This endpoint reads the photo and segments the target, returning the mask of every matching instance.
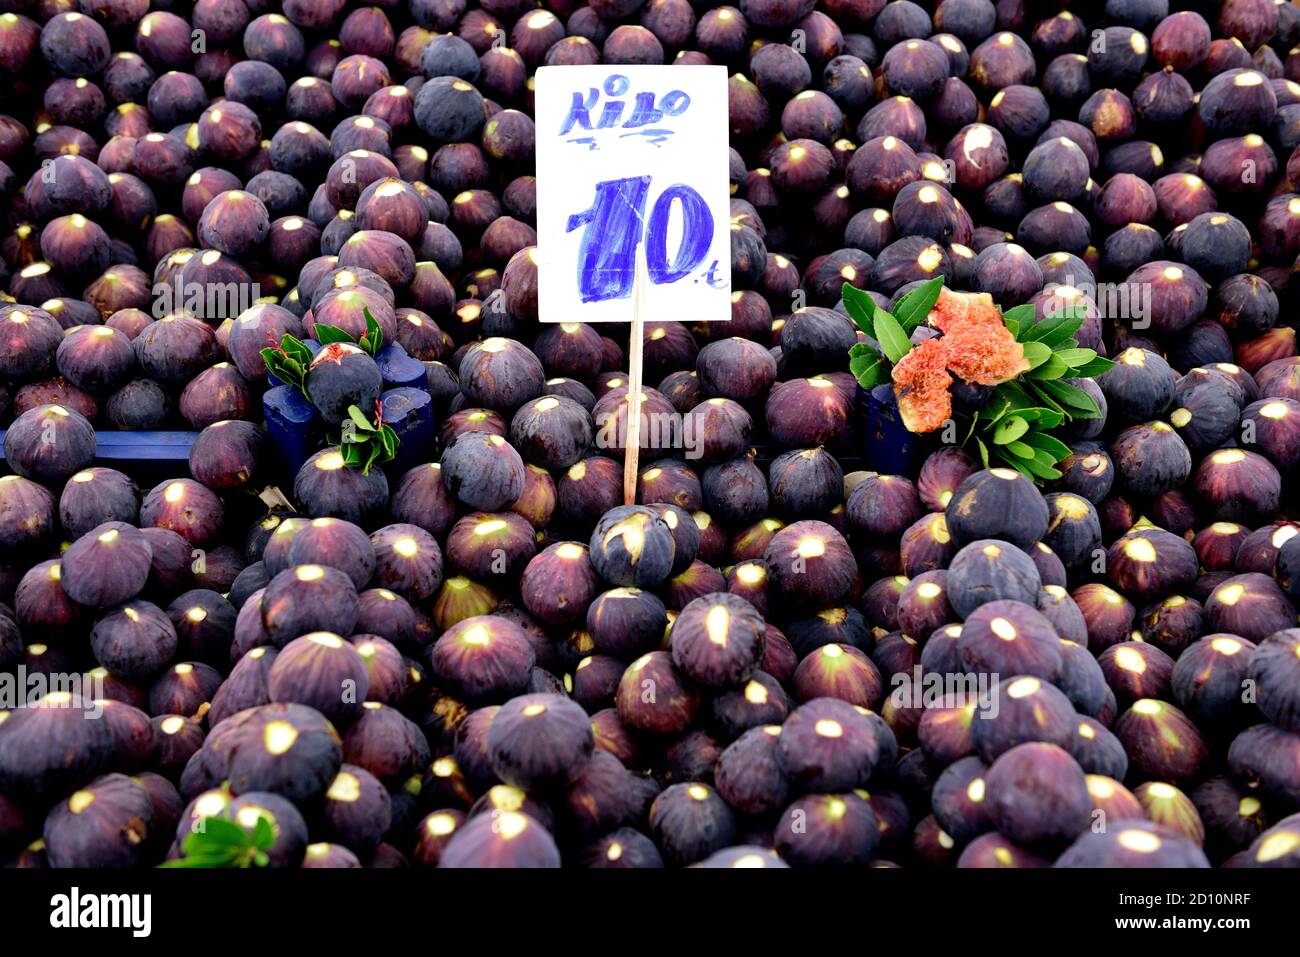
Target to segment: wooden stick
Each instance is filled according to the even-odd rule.
[[[645,269],[642,255],[639,249],[635,259],[634,283],[632,293],[632,316],[629,345],[629,372],[628,415],[625,448],[624,487],[625,504],[635,504],[639,466],[639,448],[641,428],[641,401],[643,374],[643,338],[644,318],[643,314]]]

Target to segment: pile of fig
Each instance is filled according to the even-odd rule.
[[[141,867],[186,862],[189,839],[214,817],[275,834],[264,860],[271,867],[1300,867],[1300,361],[1291,317],[1300,301],[1300,6],[1276,1],[1036,0],[742,0],[736,8],[675,0],[388,0],[368,7],[337,0],[90,0],[40,5],[18,0],[0,9],[0,425],[0,862],[25,867]],[[538,323],[532,75],[541,65],[724,64],[729,73],[732,321],[648,316],[636,502],[623,500],[630,384],[628,326]],[[846,282],[888,307],[933,277],[1007,307],[1084,310],[1082,340],[1117,363],[1088,389],[1105,415],[1070,425],[1062,477],[1041,486],[942,440],[923,444],[907,467],[880,469],[847,352],[862,336],[841,303]],[[357,468],[338,443],[350,408],[409,408],[426,403],[433,428],[389,462]],[[97,432],[196,431],[188,466],[164,477],[97,462]],[[313,353],[296,399],[307,417],[293,449],[282,426],[293,409],[262,353],[289,335]],[[379,351],[334,340],[367,335],[369,318],[383,333]]]

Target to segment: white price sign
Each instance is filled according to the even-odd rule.
[[[540,320],[544,322],[627,322],[633,319],[632,296],[638,257],[644,262],[644,318],[717,321],[730,319],[730,267],[727,74],[723,66],[593,66],[544,67],[537,71],[535,92]]]

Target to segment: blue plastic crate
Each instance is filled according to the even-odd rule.
[[[96,463],[107,466],[121,469],[133,462],[187,463],[190,450],[199,433],[192,431],[164,431],[130,432],[96,431]],[[0,460],[3,460],[3,441],[5,432],[0,429]]]

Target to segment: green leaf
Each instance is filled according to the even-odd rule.
[[[278,379],[287,384],[301,388],[305,374],[305,369],[299,362],[271,348],[267,348],[261,351],[267,370]]]
[[[375,427],[356,405],[351,405],[348,409],[348,413],[349,417],[356,427],[364,432],[371,432],[375,431]]]
[[[314,328],[315,338],[323,345],[342,342],[352,344],[356,344],[355,338],[345,331],[337,327],[321,323],[317,323]]]
[[[287,384],[294,384],[290,375],[286,372],[283,363],[277,359],[266,358],[267,373]]]
[[[1033,479],[1053,480],[1060,478],[1063,474],[1051,464],[1036,456],[1034,459],[1025,461],[1024,467]]]
[[[1029,369],[1032,370],[1046,362],[1052,357],[1052,351],[1050,347],[1040,342],[1028,341],[1023,344],[1024,355],[1029,364]]]
[[[1074,368],[1073,373],[1076,378],[1096,378],[1104,374],[1115,366],[1115,362],[1105,357],[1098,356],[1084,365]]]
[[[1042,403],[1054,411],[1063,416],[1067,414],[1065,409],[1043,386],[1049,383],[1027,381],[1027,385],[1032,389]]]
[[[281,339],[280,349],[286,356],[295,360],[304,366],[309,365],[313,357],[311,350],[300,340],[289,334],[285,334]]]
[[[1012,454],[1021,459],[1031,459],[1035,456],[1035,451],[1031,446],[1019,441],[1014,441],[1006,443],[1004,447]]]
[[[1040,404],[1028,389],[1026,384],[1015,379],[1001,384],[995,388],[995,393],[1006,397],[1014,403],[1016,409],[1031,408]]]
[[[997,394],[1006,397],[1012,406],[1012,410],[1017,412],[1038,407],[1042,404],[1031,394],[1021,382],[1014,380],[998,386],[996,390]]]
[[[976,416],[988,426],[994,425],[1008,414],[1020,415],[1028,419],[1034,415],[1034,411],[1042,408],[1042,400],[1032,395],[1019,382],[1014,381],[1000,384],[995,390],[993,397]]]
[[[1063,413],[1044,407],[1022,410],[1017,414],[1036,425],[1041,429],[1053,429],[1061,425],[1065,418]]]
[[[207,845],[191,840],[194,835],[190,835],[182,845],[183,859],[192,862],[187,866],[232,866],[242,852],[242,847],[230,844],[215,844]]]
[[[994,397],[989,400],[976,414],[976,418],[990,425],[994,424],[1007,414],[1015,410],[1015,405],[1012,399],[1006,396],[995,393]]]
[[[941,274],[927,281],[903,297],[894,309],[894,315],[904,332],[909,336],[928,316],[937,301],[944,283],[944,278]]]
[[[1038,380],[1052,380],[1061,378],[1070,372],[1069,366],[1053,352],[1046,361],[1025,373],[1027,378]]]
[[[1067,317],[1058,328],[1038,339],[1054,349],[1064,346],[1076,346],[1077,344],[1073,337],[1083,322],[1083,318],[1071,318]]]
[[[1043,380],[1035,383],[1041,390],[1052,398],[1071,418],[1096,418],[1100,416],[1098,408],[1091,396],[1074,386],[1062,381]]]
[[[259,816],[254,827],[252,838],[252,844],[259,852],[268,850],[274,846],[275,840],[274,828],[266,817]]]
[[[190,850],[183,849],[183,856],[159,866],[165,867],[184,868],[222,868],[237,867],[243,849],[228,845],[216,847]]]
[[[1003,319],[1008,328],[1013,330],[1013,335],[1017,335],[1017,339],[1022,339],[1035,325],[1035,310],[1032,304],[1023,304],[1003,312]]]
[[[1038,421],[1042,413],[1046,412],[1051,413],[1051,410],[1040,406],[1022,409],[1017,411],[1017,415],[1029,422],[1033,423]]]
[[[1054,315],[1046,317],[1031,327],[1022,331],[1022,340],[1043,342],[1052,348],[1068,340],[1081,326],[1085,317],[1081,311],[1072,307]]]
[[[880,357],[855,374],[859,386],[868,391],[880,384],[884,376],[884,358]]]
[[[368,447],[362,470],[362,475],[369,475],[370,468],[383,453],[383,446],[379,443],[374,443]]]
[[[344,463],[347,467],[354,468],[361,464],[363,460],[363,450],[365,443],[347,443],[341,446],[340,450]]]
[[[1014,469],[1032,480],[1033,476],[1025,466],[1025,460],[1019,458],[1002,447],[996,447],[995,452],[1006,465]]]
[[[884,369],[884,359],[877,350],[865,343],[857,343],[850,350],[850,371],[863,389],[869,390],[879,383],[883,377]]]
[[[1057,459],[1052,453],[1040,449],[1035,452],[1034,462],[1030,463],[1030,471],[1043,479],[1060,479],[1061,475],[1060,469],[1056,468]]]
[[[283,383],[295,386],[302,389],[305,378],[305,369],[295,360],[280,356],[280,360],[272,371]]]
[[[975,440],[983,466],[987,469],[989,466],[989,455],[987,447],[983,441],[977,438]]]
[[[999,423],[994,433],[993,438],[994,443],[998,445],[1007,445],[1021,438],[1029,429],[1029,424],[1023,417],[1013,415]]]
[[[842,288],[842,296],[847,312],[857,325],[869,338],[876,339],[874,320],[875,314],[879,311],[872,297],[864,291],[846,282]]]
[[[395,456],[400,443],[395,431],[390,426],[383,426],[379,433],[379,438],[385,457],[384,462],[391,461]]]
[[[1051,456],[1053,463],[1063,460],[1071,454],[1071,450],[1067,445],[1048,433],[1040,431],[1031,431],[1023,437],[1024,443]]]
[[[883,354],[895,365],[903,359],[911,349],[911,343],[896,318],[880,309],[875,316],[876,329]]]
[[[1096,351],[1090,348],[1065,348],[1056,350],[1054,354],[1073,370],[1086,365],[1089,361],[1097,356]]]
[[[362,347],[374,358],[383,345],[383,336],[382,329],[367,307],[363,309],[366,322],[366,334],[362,341],[367,344]]]

